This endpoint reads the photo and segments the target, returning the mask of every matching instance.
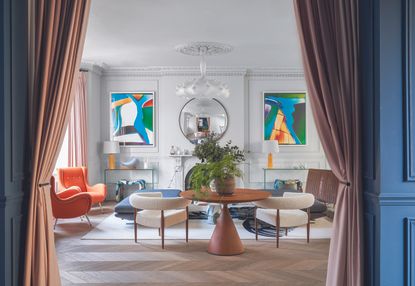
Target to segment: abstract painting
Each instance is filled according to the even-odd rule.
[[[125,145],[134,145],[151,147],[155,145],[154,124],[154,92],[115,92],[111,94],[111,119],[112,117],[111,127],[112,137],[114,141],[122,142]]]
[[[264,125],[263,140],[277,140],[280,145],[306,145],[306,92],[264,92]]]

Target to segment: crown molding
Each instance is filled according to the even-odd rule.
[[[303,69],[299,68],[254,68],[248,70],[247,75],[248,78],[271,78],[275,79],[296,80],[303,80],[304,78],[304,73]]]
[[[198,67],[194,66],[161,66],[159,67],[114,67],[101,69],[103,77],[110,78],[126,77],[129,78],[155,77],[174,76],[191,76],[196,77],[200,75],[200,71]],[[207,76],[227,76],[231,77],[236,76],[240,76],[250,78],[267,78],[291,80],[300,80],[304,79],[304,74],[302,69],[298,68],[257,68],[212,66],[207,68]]]
[[[209,66],[206,71],[208,76],[245,76],[247,72],[247,69],[242,67],[233,67],[213,66]],[[172,66],[170,67],[162,67],[164,77],[165,76],[200,76],[200,68],[195,66]]]
[[[83,62],[82,62],[80,66],[80,69],[87,70],[87,71],[95,74],[99,76],[102,76],[104,69],[105,68],[101,66],[93,63]]]
[[[131,67],[124,68],[120,67],[114,68],[109,68],[104,70],[103,75],[105,77],[152,77],[175,76],[199,76],[200,72],[199,68],[194,66],[167,66],[165,67],[141,67],[129,68]],[[207,67],[207,75],[212,76],[245,76],[247,71],[245,68],[223,67]]]

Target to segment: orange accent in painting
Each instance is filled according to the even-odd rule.
[[[281,144],[295,144],[295,139],[291,136],[286,123],[286,118],[282,111],[280,110],[279,109],[275,123],[270,138],[270,140],[277,140]]]

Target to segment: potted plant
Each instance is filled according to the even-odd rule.
[[[227,195],[232,194],[235,188],[235,177],[242,177],[242,172],[237,165],[245,160],[245,156],[244,152],[240,150],[238,146],[232,145],[231,141],[227,142],[223,147],[219,145],[218,141],[213,134],[209,136],[201,143],[196,146],[193,154],[198,157],[202,162],[197,163],[193,170],[191,178],[191,183],[194,190],[197,193],[210,189],[212,181],[216,191],[217,192],[222,195]]]

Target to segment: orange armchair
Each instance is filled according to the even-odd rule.
[[[90,226],[92,226],[88,217],[87,214],[90,211],[92,203],[92,198],[90,194],[82,192],[77,188],[70,188],[57,193],[56,194],[55,187],[55,180],[53,176],[50,181],[51,186],[50,193],[52,209],[53,216],[55,217],[55,222],[54,229],[59,219],[63,219],[80,217],[85,216]]]
[[[69,167],[67,168],[62,168],[58,169],[58,190],[65,190],[69,188],[73,188],[77,189],[81,192],[86,192],[91,195],[92,199],[92,204],[99,204],[102,211],[102,207],[101,203],[105,200],[107,192],[105,184],[97,184],[93,186],[90,186],[87,181],[87,167]]]

